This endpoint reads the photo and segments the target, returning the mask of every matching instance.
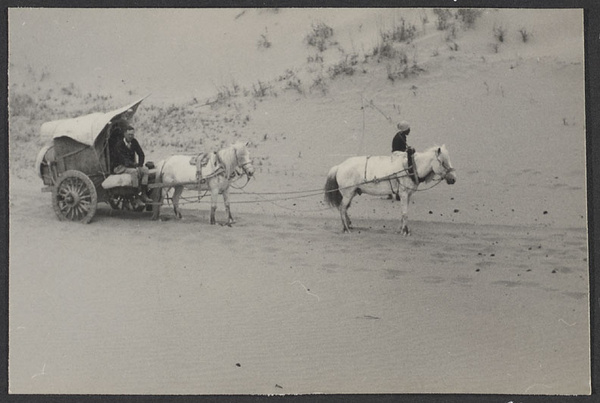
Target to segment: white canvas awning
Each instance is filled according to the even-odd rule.
[[[139,104],[147,97],[144,97],[133,103],[118,109],[105,113],[94,113],[78,117],[47,122],[41,125],[40,130],[42,139],[48,141],[58,137],[68,137],[87,145],[92,146],[97,137],[105,127],[109,123],[113,120],[120,119],[129,120],[135,113]]]

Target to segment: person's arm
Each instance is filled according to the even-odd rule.
[[[135,152],[138,156],[138,162],[139,160],[138,166],[143,166],[144,164],[145,159],[145,155],[137,139],[132,140],[132,145]]]

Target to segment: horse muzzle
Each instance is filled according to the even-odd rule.
[[[456,176],[454,172],[452,170],[445,175],[445,179],[447,184],[452,185],[456,182]]]
[[[243,169],[245,173],[249,178],[253,176],[255,171],[253,165],[249,164],[243,166]]]

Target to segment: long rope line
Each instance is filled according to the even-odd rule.
[[[408,176],[406,175],[398,175],[406,171],[406,169],[397,172],[384,177],[364,181],[358,184],[345,187],[340,187],[331,190],[317,189],[302,190],[298,191],[278,192],[249,192],[243,191],[243,187],[239,188],[242,192],[229,193],[235,195],[245,195],[258,196],[261,200],[252,200],[230,201],[231,204],[246,204],[264,202],[271,203],[281,208],[293,210],[285,206],[278,205],[276,202],[286,201],[307,198],[321,195],[371,183],[378,183],[382,181],[388,181],[395,180]],[[201,200],[208,194],[208,190],[202,196],[186,197],[180,197],[182,205],[194,203],[208,203]],[[427,191],[440,184],[443,179],[439,179],[433,185],[423,189],[417,189],[405,186],[398,182],[399,187],[401,187],[405,190],[420,191]],[[267,198],[263,196],[281,196],[283,195],[293,195],[295,196]],[[328,207],[316,210],[305,210],[308,211],[320,211],[328,209]],[[170,202],[171,198],[168,195],[165,199]]]

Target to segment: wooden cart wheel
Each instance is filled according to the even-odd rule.
[[[72,170],[68,170],[59,177],[57,182],[52,191],[53,206],[56,214],[61,221],[69,220],[88,224],[95,214],[97,207],[97,193],[94,185],[90,178],[80,171]]]

